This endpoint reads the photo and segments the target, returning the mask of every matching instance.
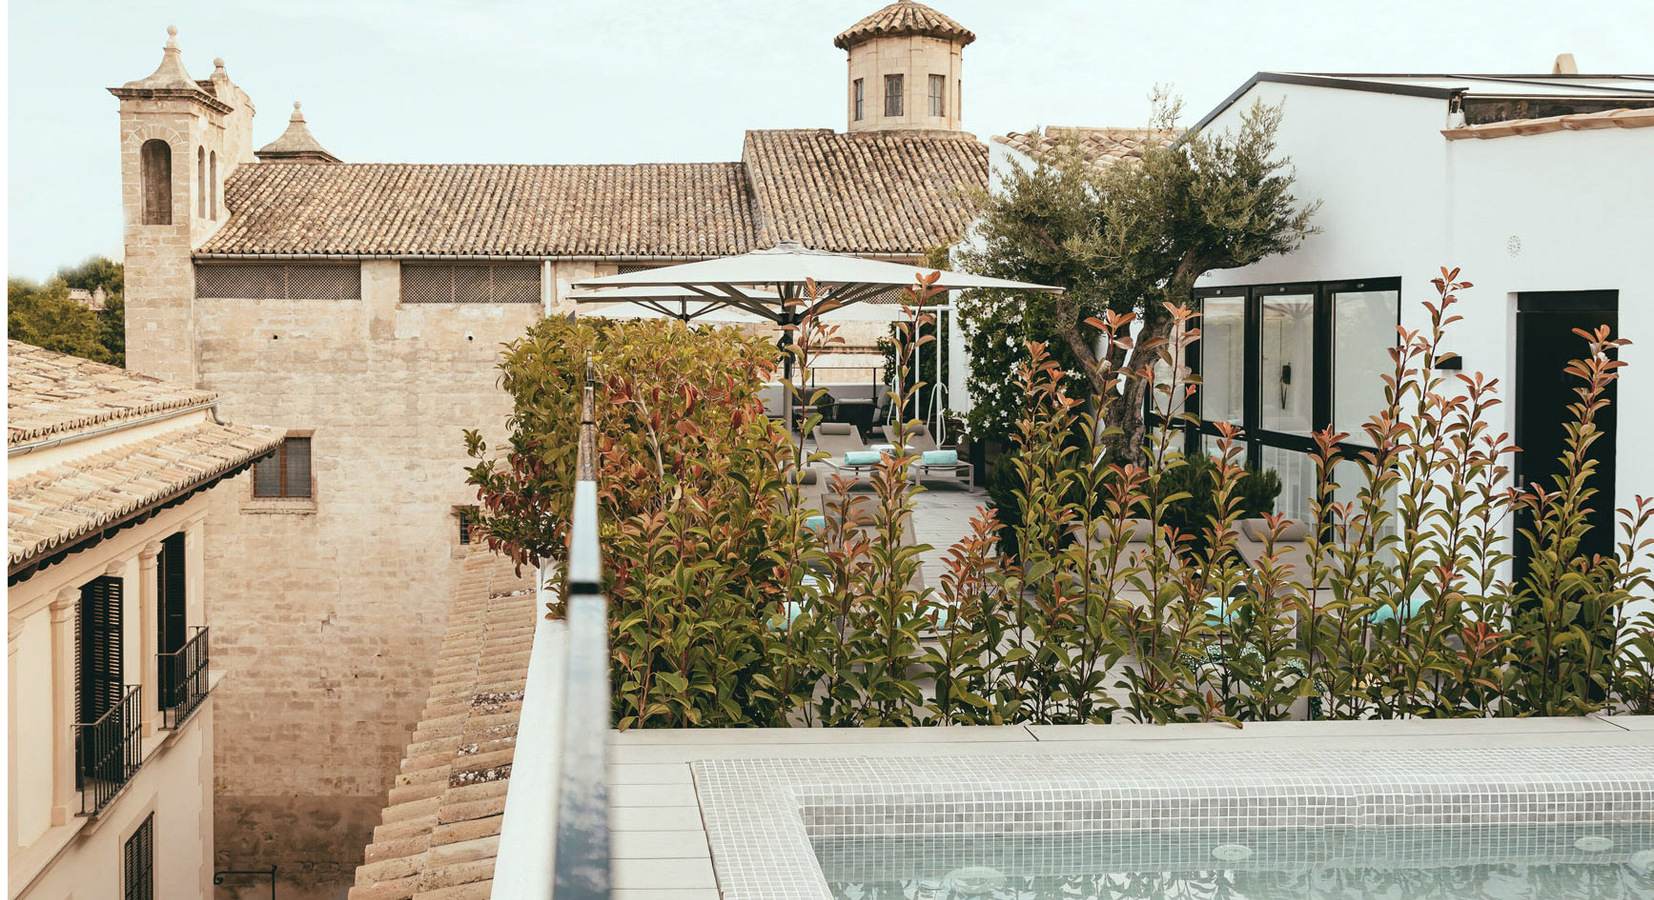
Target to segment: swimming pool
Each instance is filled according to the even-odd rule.
[[[812,842],[832,897],[845,900],[1177,900],[1216,897],[1250,900],[1298,900],[1430,897],[1439,900],[1574,900],[1651,900],[1654,896],[1654,824],[1613,825],[1336,827],[1283,830],[1187,830],[933,838],[838,838]]]
[[[1333,751],[1253,751],[1127,755],[974,756],[951,759],[730,759],[698,761],[691,766],[723,900],[887,900],[945,900],[964,896],[1034,898],[1310,897],[1329,896],[1410,897],[1459,884],[1470,892],[1439,896],[1563,898],[1577,887],[1583,897],[1648,897],[1646,852],[1654,849],[1654,751],[1646,747]],[[1594,851],[1572,843],[1593,836],[1611,843]]]

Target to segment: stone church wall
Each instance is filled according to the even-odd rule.
[[[400,305],[397,261],[364,261],[361,300],[194,300],[194,317],[201,386],[221,392],[225,419],[267,424],[312,437],[314,501],[253,499],[250,474],[215,494],[207,572],[214,599],[214,665],[229,671],[218,696],[215,843],[219,868],[279,867],[284,898],[341,897],[384,806],[401,755],[429,687],[458,567],[459,533],[453,507],[477,502],[465,482],[462,428],[480,427],[492,446],[499,445],[511,403],[496,386],[498,344],[521,335],[541,313],[540,305]],[[523,588],[504,567],[496,590]]]

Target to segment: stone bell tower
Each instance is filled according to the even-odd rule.
[[[192,248],[208,238],[227,217],[222,188],[236,165],[252,161],[251,128],[254,108],[246,93],[231,82],[219,59],[209,80],[193,80],[183,65],[174,27],[169,27],[162,61],[153,74],[109,91],[120,99],[119,119],[125,254],[126,339],[128,367],[144,374],[195,385],[199,375],[194,337]]]
[[[848,131],[961,132],[961,57],[963,48],[975,40],[975,35],[948,17],[913,0],[900,0],[866,17],[835,37],[834,44],[848,53]]]

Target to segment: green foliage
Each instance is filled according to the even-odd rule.
[[[1169,469],[1164,476],[1163,485],[1168,494],[1187,494],[1182,499],[1167,505],[1163,519],[1164,523],[1181,533],[1195,536],[1197,545],[1210,520],[1218,516],[1217,499],[1214,489],[1219,481],[1219,462],[1208,455],[1198,454],[1181,460],[1181,464]],[[1258,471],[1250,469],[1237,480],[1235,488],[1242,518],[1260,518],[1274,511],[1274,502],[1283,487],[1279,477],[1273,470]]]
[[[1014,383],[1021,395],[1008,481],[947,555],[939,586],[921,583],[919,555],[930,548],[904,539],[920,489],[904,476],[912,456],[900,447],[874,471],[870,493],[834,477],[822,509],[809,509],[794,475],[812,460],[760,411],[756,392],[774,364],[763,341],[661,321],[596,325],[549,319],[506,350],[502,381],[517,399],[509,451],[496,460],[470,435],[487,539],[524,563],[558,555],[570,486],[578,375],[591,358],[601,386],[598,480],[611,612],[616,716],[621,727],[1251,721],[1317,716],[1337,718],[1575,715],[1611,708],[1654,713],[1654,576],[1648,568],[1654,499],[1620,511],[1621,540],[1613,558],[1578,554],[1591,503],[1589,452],[1623,341],[1593,332],[1589,357],[1567,367],[1578,384],[1563,472],[1551,486],[1511,487],[1508,438],[1489,426],[1497,385],[1478,373],[1450,373],[1436,366],[1462,283],[1444,270],[1426,329],[1404,333],[1386,384],[1387,409],[1364,425],[1366,450],[1346,456],[1345,434],[1316,434],[1316,523],[1305,542],[1286,539],[1291,522],[1269,511],[1280,481],[1246,470],[1238,428],[1220,424],[1214,456],[1182,457],[1183,414],[1167,416],[1146,433],[1141,465],[1105,452],[1121,431],[1069,393],[1063,366],[1034,341]],[[1155,341],[1140,366],[1111,372],[1105,390],[1140,380],[1165,410],[1194,388],[1174,364],[1200,336],[1193,313],[1168,303],[1172,339]],[[1520,507],[1533,515],[1520,536],[1534,562],[1521,585],[1502,576],[1511,557],[1502,525]],[[806,319],[792,348],[805,384],[814,352],[837,341],[832,329]],[[1096,322],[1104,341],[1140,350],[1131,315],[1107,310]],[[1263,519],[1262,545],[1241,556],[1241,519]],[[1016,557],[996,551],[1002,532],[1015,532]]]
[[[1084,381],[1107,424],[1120,429],[1104,448],[1135,459],[1143,441],[1146,382],[1137,379],[1115,380],[1115,372],[1141,369],[1170,334],[1172,319],[1166,310],[1184,305],[1196,280],[1209,271],[1244,266],[1269,256],[1292,251],[1313,228],[1308,224],[1316,204],[1301,205],[1291,192],[1290,160],[1276,154],[1275,138],[1281,108],[1256,105],[1246,113],[1235,134],[1190,133],[1170,147],[1150,146],[1138,162],[1098,168],[1087,162],[1074,142],[1028,169],[1014,162],[1002,175],[1003,193],[979,195],[981,248],[963,254],[966,266],[983,274],[1064,287],[1058,296],[976,291],[958,303],[972,349],[972,434],[1001,439],[1014,432],[1017,396],[1006,385],[1027,359],[1025,346],[1041,343],[1064,375],[1064,389],[1080,397],[1075,381]],[[1130,346],[1099,344],[1103,314],[1134,314],[1142,324]],[[1173,135],[1178,103],[1156,97],[1155,133]]]
[[[124,317],[124,275],[122,265],[101,257],[93,257],[77,266],[64,268],[44,285],[20,278],[8,279],[8,336],[13,339],[92,360],[125,367]],[[68,295],[71,288],[94,290],[101,287],[108,296],[103,310],[94,312],[70,300]]]

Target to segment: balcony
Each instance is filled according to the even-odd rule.
[[[176,652],[157,654],[160,706],[163,718],[162,728],[178,729],[208,694],[209,630],[204,626],[193,626],[190,639]]]
[[[96,815],[114,798],[141,766],[142,691],[138,685],[127,685],[119,701],[94,722],[76,724],[76,766],[77,788],[81,793],[81,815]]]

